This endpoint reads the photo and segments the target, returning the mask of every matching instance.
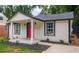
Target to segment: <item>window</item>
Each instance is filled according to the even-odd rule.
[[[8,32],[8,28],[9,28],[7,24],[5,27],[5,31]]]
[[[14,34],[19,35],[20,35],[20,25],[21,24],[17,23],[15,24],[14,25]]]
[[[54,21],[49,21],[45,22],[45,35],[49,35],[47,36],[51,35],[54,35]]]
[[[3,17],[0,16],[0,20],[3,20]]]

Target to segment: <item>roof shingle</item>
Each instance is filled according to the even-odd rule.
[[[49,20],[63,20],[61,19],[66,20],[75,18],[74,17],[74,13],[72,12],[68,12],[60,14],[56,14],[48,15],[50,14],[44,15],[45,14],[40,14],[34,18],[40,19],[44,21]]]

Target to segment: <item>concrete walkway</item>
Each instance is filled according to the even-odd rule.
[[[44,53],[79,53],[79,46],[72,46],[68,45],[58,44],[48,43],[40,42],[39,44],[49,45],[50,47],[45,51],[42,52]]]

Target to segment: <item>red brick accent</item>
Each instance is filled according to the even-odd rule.
[[[1,25],[0,26],[0,36],[8,36],[8,32],[5,30],[5,26]]]

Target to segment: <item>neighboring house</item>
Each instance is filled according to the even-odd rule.
[[[19,12],[17,12],[12,18],[9,22],[10,22],[9,29],[9,34],[10,40],[8,41],[12,42],[16,42],[30,44],[35,44],[42,40],[47,40],[55,42],[62,42],[63,41],[65,43],[70,43],[70,38],[72,27],[72,21],[74,17],[73,12],[64,13],[60,14],[46,15],[41,14],[35,17],[30,17],[26,15]]]
[[[6,30],[6,25],[8,18],[2,13],[0,13],[0,36],[7,36],[8,34],[8,32]]]

